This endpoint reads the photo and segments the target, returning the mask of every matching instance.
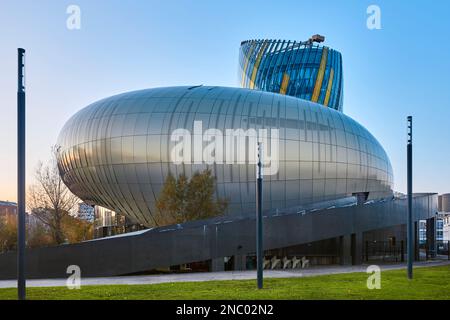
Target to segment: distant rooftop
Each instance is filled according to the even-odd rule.
[[[17,206],[17,203],[8,201],[0,201],[0,206]]]

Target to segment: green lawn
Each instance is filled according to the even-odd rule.
[[[450,265],[445,266],[417,268],[414,271],[415,280],[407,281],[405,270],[383,271],[381,275],[381,289],[367,290],[366,283],[368,275],[364,273],[355,273],[298,278],[266,279],[263,290],[255,290],[255,280],[244,280],[172,283],[145,285],[119,285],[85,286],[78,290],[70,290],[64,287],[38,288],[28,288],[27,293],[28,299],[144,299],[286,299],[428,299],[450,299]],[[16,289],[0,289],[0,299],[16,299]]]

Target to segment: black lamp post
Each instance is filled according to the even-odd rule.
[[[25,50],[21,48],[18,48],[18,81],[17,104],[17,124],[18,136],[17,140],[18,154],[18,160],[17,164],[18,176],[17,190],[18,196],[18,229],[17,274],[18,300],[26,300],[25,260],[25,91],[24,74],[25,64],[24,62]]]
[[[407,201],[408,205],[407,228],[407,253],[408,251],[407,260],[407,268],[408,278],[411,279],[413,278],[413,266],[414,248],[413,239],[414,235],[412,213],[412,116],[408,116],[407,119],[407,168]]]
[[[262,211],[262,174],[261,151],[261,143],[258,143],[258,153],[257,174],[256,197],[256,241],[257,263],[257,283],[258,289],[263,289],[263,258],[264,260],[263,251],[263,242]]]

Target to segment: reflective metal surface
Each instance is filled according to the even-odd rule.
[[[439,211],[444,212],[450,212],[450,195],[448,192],[447,194],[443,194],[439,196]]]
[[[305,42],[278,40],[250,40],[241,42],[239,62],[239,78],[242,87],[289,95],[319,103],[337,110],[342,111],[343,101],[343,84],[342,57],[339,52],[328,47]]]
[[[85,201],[105,207],[121,213],[147,226],[153,226],[156,213],[155,203],[168,173],[192,175],[195,171],[210,168],[217,180],[217,196],[229,199],[228,215],[237,216],[255,215],[255,166],[247,164],[189,164],[175,165],[170,158],[170,152],[175,143],[170,140],[171,133],[179,127],[193,131],[193,121],[203,121],[203,130],[210,128],[224,129],[280,128],[279,170],[276,175],[264,177],[263,207],[267,210],[347,197],[357,192],[369,192],[369,200],[391,195],[393,179],[391,165],[385,151],[373,136],[362,126],[342,113],[315,103],[289,96],[247,89],[205,86],[201,87],[180,87],[158,88],[125,93],[95,102],[77,113],[66,123],[58,139],[59,150],[58,163],[63,180],[73,192]]]

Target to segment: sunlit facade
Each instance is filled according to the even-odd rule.
[[[0,217],[12,216],[16,216],[17,214],[17,203],[13,202],[5,201],[0,201]]]
[[[98,205],[123,214],[133,221],[146,226],[154,226],[159,214],[156,203],[168,174],[192,176],[195,172],[210,169],[216,180],[216,196],[228,200],[227,216],[244,217],[255,214],[255,164],[247,160],[241,163],[199,162],[194,159],[199,152],[194,145],[189,147],[189,160],[178,164],[171,156],[176,144],[172,137],[176,129],[195,131],[195,123],[202,122],[202,133],[210,129],[222,131],[240,129],[247,148],[250,142],[244,132],[262,129],[277,129],[279,145],[276,155],[278,171],[264,178],[263,210],[269,214],[281,210],[336,201],[355,196],[362,200],[379,199],[392,196],[393,180],[392,168],[388,157],[378,141],[362,126],[342,112],[343,96],[342,59],[340,52],[315,43],[324,41],[324,37],[317,35],[304,42],[273,40],[250,40],[241,43],[239,79],[243,88],[203,86],[154,88],[120,94],[96,102],[78,112],[65,124],[58,139],[59,150],[58,163],[62,178],[69,189],[89,204]],[[201,149],[208,143],[203,140]],[[224,154],[228,147],[222,145]]]
[[[309,41],[261,40],[242,41],[240,50],[239,77],[242,87],[288,95],[318,103],[337,110],[342,111],[343,101],[343,84],[342,57],[339,52],[328,47],[316,44]]]
[[[175,144],[170,137],[175,129],[182,128],[193,131],[194,121],[202,121],[204,130],[215,128],[223,131],[227,129],[276,128],[280,129],[279,146],[279,169],[276,175],[264,177],[264,210],[268,212],[301,205],[344,198],[357,193],[366,193],[370,200],[392,195],[392,169],[388,157],[379,143],[365,128],[343,113],[316,103],[280,94],[240,88],[196,86],[157,88],[125,93],[98,101],[76,113],[64,126],[58,140],[59,149],[58,162],[63,180],[72,192],[88,203],[102,206],[121,213],[146,226],[154,226],[154,217],[158,214],[155,204],[167,175],[185,173],[189,178],[194,172],[210,168],[217,181],[217,196],[229,200],[228,214],[235,217],[253,215],[255,210],[255,164],[174,164],[169,155]]]

